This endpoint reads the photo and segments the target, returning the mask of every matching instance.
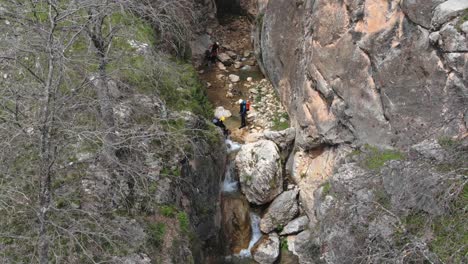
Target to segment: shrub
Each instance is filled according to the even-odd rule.
[[[152,223],[148,224],[149,242],[154,246],[158,247],[162,245],[163,239],[165,234],[166,228],[165,224],[163,223],[155,222],[157,223]]]

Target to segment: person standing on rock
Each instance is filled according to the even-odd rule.
[[[241,98],[238,102],[240,106],[240,113],[239,111],[241,118],[241,126],[238,128],[241,129],[246,126],[246,117],[248,109],[247,108],[247,102],[242,99]]]

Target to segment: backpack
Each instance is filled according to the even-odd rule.
[[[249,100],[247,100],[246,105],[246,111],[250,111],[250,104],[251,104]]]

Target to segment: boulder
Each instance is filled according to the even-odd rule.
[[[290,221],[298,214],[299,208],[297,202],[297,198],[299,191],[298,189],[288,191],[284,192],[276,198],[273,201],[262,218],[260,223],[260,227],[261,231],[265,233],[269,233],[276,229],[284,227]]]
[[[247,65],[246,65],[242,67],[241,70],[246,71],[248,71],[252,69],[251,66]]]
[[[279,236],[275,233],[273,233],[268,236],[264,236],[255,246],[252,251],[254,260],[261,264],[271,264],[275,262],[279,256],[280,250],[280,243]]]
[[[282,187],[283,181],[281,161],[278,147],[274,142],[266,140],[261,140],[257,142],[243,145],[235,160],[236,166],[238,173],[242,191],[246,196],[249,202],[259,205],[267,203],[271,201],[282,192]]]
[[[264,132],[264,136],[265,138],[274,142],[281,148],[279,149],[288,149],[293,143],[295,138],[296,132],[295,128],[287,128],[287,129],[280,131],[266,131]]]
[[[240,81],[240,77],[239,76],[234,74],[230,74],[229,76],[229,80],[234,83],[238,82]]]
[[[468,1],[464,0],[449,0],[439,5],[435,8],[434,13],[432,20],[432,26],[436,28],[438,28],[450,20],[463,13],[465,11],[464,10],[468,9]]]
[[[219,61],[221,61],[225,66],[229,66],[232,65],[233,61],[229,55],[225,53],[219,53],[217,57]]]
[[[219,118],[223,117],[227,118],[232,116],[231,112],[223,107],[221,106],[220,106],[215,109],[215,117]]]
[[[286,225],[281,232],[280,235],[288,235],[298,233],[304,230],[307,226],[309,222],[309,220],[307,216],[302,216],[293,220]]]

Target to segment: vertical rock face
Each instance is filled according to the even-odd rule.
[[[443,135],[458,135],[466,132],[466,116],[468,73],[468,61],[466,33],[462,31],[460,14],[466,11],[466,1],[420,0],[402,1],[365,0],[329,1],[287,1],[271,0],[263,14],[259,16],[256,35],[256,52],[264,70],[280,93],[295,126],[301,128],[297,133],[296,143],[303,147],[314,147],[320,144],[337,144],[356,141],[378,145],[405,145],[418,142],[425,138]]]

